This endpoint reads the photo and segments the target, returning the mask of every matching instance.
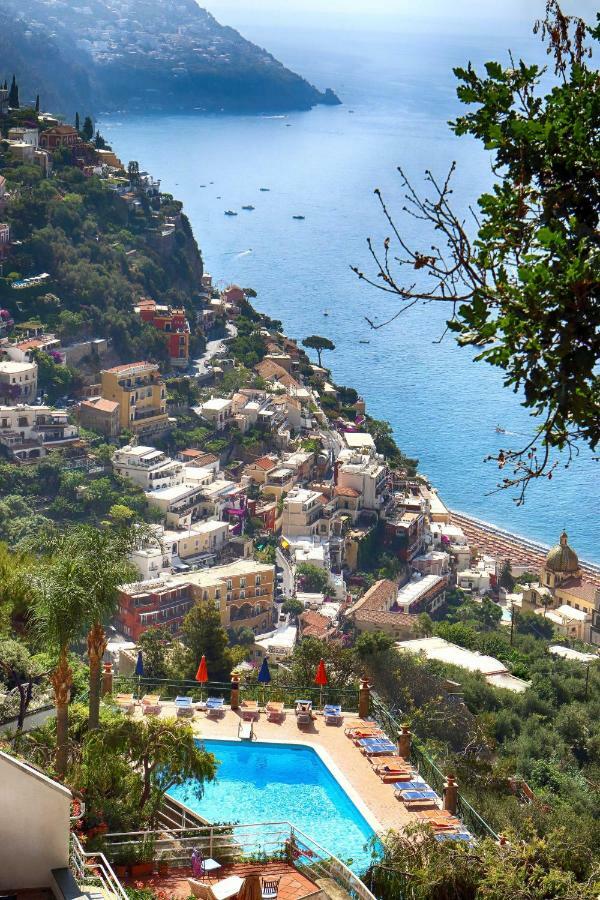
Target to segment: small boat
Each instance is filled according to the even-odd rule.
[[[324,310],[323,313],[324,316],[329,316],[329,312],[328,310]]]
[[[252,205],[243,205],[242,208],[244,210],[251,211],[255,210],[255,207]]]
[[[506,429],[502,427],[499,425],[497,425],[495,429],[496,432],[502,434],[506,434]]]
[[[270,190],[270,188],[265,187],[261,187],[260,190],[262,192],[269,192]]]
[[[232,210],[226,210],[224,214],[227,216],[237,216],[238,214],[238,213]]]
[[[370,344],[370,341],[365,339],[360,339],[359,342],[361,344]]]
[[[206,188],[206,185],[204,184],[202,184],[201,183],[200,188]]]
[[[303,215],[294,215],[292,218],[295,220],[305,220],[305,216]]]

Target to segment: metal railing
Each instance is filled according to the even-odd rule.
[[[424,779],[441,798],[446,778],[442,771],[426,752],[416,737],[413,735],[411,745],[411,755],[410,760]],[[491,827],[476,811],[460,792],[458,798],[457,813],[471,834],[481,837],[489,837],[498,841],[498,836]],[[371,690],[371,698],[370,711],[372,715],[391,740],[395,742],[401,729],[401,723],[393,714],[377,694]]]
[[[86,885],[96,885],[101,887],[106,897],[113,897],[119,900],[128,900],[128,896],[114,872],[110,863],[103,852],[85,852],[76,834],[72,833],[70,847],[70,868],[80,888]]]
[[[251,699],[264,703],[271,701],[283,702],[286,708],[294,708],[295,701],[299,699],[311,700],[315,709],[327,704],[340,704],[345,712],[356,712],[358,708],[359,688],[353,689],[325,686],[322,690],[316,686],[280,684],[275,678],[271,683],[264,685],[256,682],[239,684],[240,700]],[[113,692],[133,693],[137,696],[142,696],[147,693],[158,693],[162,700],[169,701],[180,695],[190,696],[196,701],[212,696],[223,698],[226,703],[230,702],[231,692],[231,682],[211,681],[203,685],[191,680],[177,680],[118,675],[113,677]]]
[[[373,894],[360,878],[343,863],[310,837],[287,821],[245,824],[216,824],[197,827],[174,827],[152,832],[111,833],[105,836],[106,855],[111,860],[141,845],[151,845],[155,856],[168,862],[172,868],[191,866],[192,851],[197,850],[205,857],[214,859],[221,864],[287,862],[315,882],[319,879],[330,879],[340,886],[354,900],[377,900]]]

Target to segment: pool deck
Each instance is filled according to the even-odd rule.
[[[382,782],[373,770],[368,760],[345,734],[343,726],[326,725],[318,713],[311,726],[298,728],[293,710],[287,710],[282,723],[268,722],[263,711],[254,723],[254,736],[257,741],[303,744],[316,750],[375,831],[381,833],[391,829],[402,830],[408,823],[416,821],[416,815],[406,810],[394,796],[393,786]],[[196,713],[191,723],[198,738],[238,740],[239,714],[227,708],[221,717],[206,717],[204,713]],[[356,713],[347,713],[345,719],[356,719]],[[169,715],[168,709],[162,713]]]

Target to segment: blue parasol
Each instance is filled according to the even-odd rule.
[[[258,682],[264,685],[271,683],[271,675],[268,663],[268,659],[265,657],[263,661],[257,677]],[[264,688],[263,690],[263,704],[264,702]]]
[[[135,674],[138,678],[138,700],[140,693],[140,681],[144,674],[143,655],[141,649],[138,652],[136,664],[135,669]]]

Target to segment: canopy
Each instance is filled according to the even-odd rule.
[[[325,686],[328,682],[326,670],[323,658],[322,657],[318,665],[315,679],[315,683],[320,686]]]
[[[138,653],[135,669],[135,675],[141,678],[144,674],[143,655],[141,649]]]
[[[268,664],[267,658],[265,657],[262,663],[260,670],[258,674],[258,679],[257,679],[259,683],[268,684],[271,680],[271,676]]]
[[[206,660],[205,655],[203,654],[199,665],[196,673],[195,680],[200,683],[204,683],[208,682],[208,674]]]

